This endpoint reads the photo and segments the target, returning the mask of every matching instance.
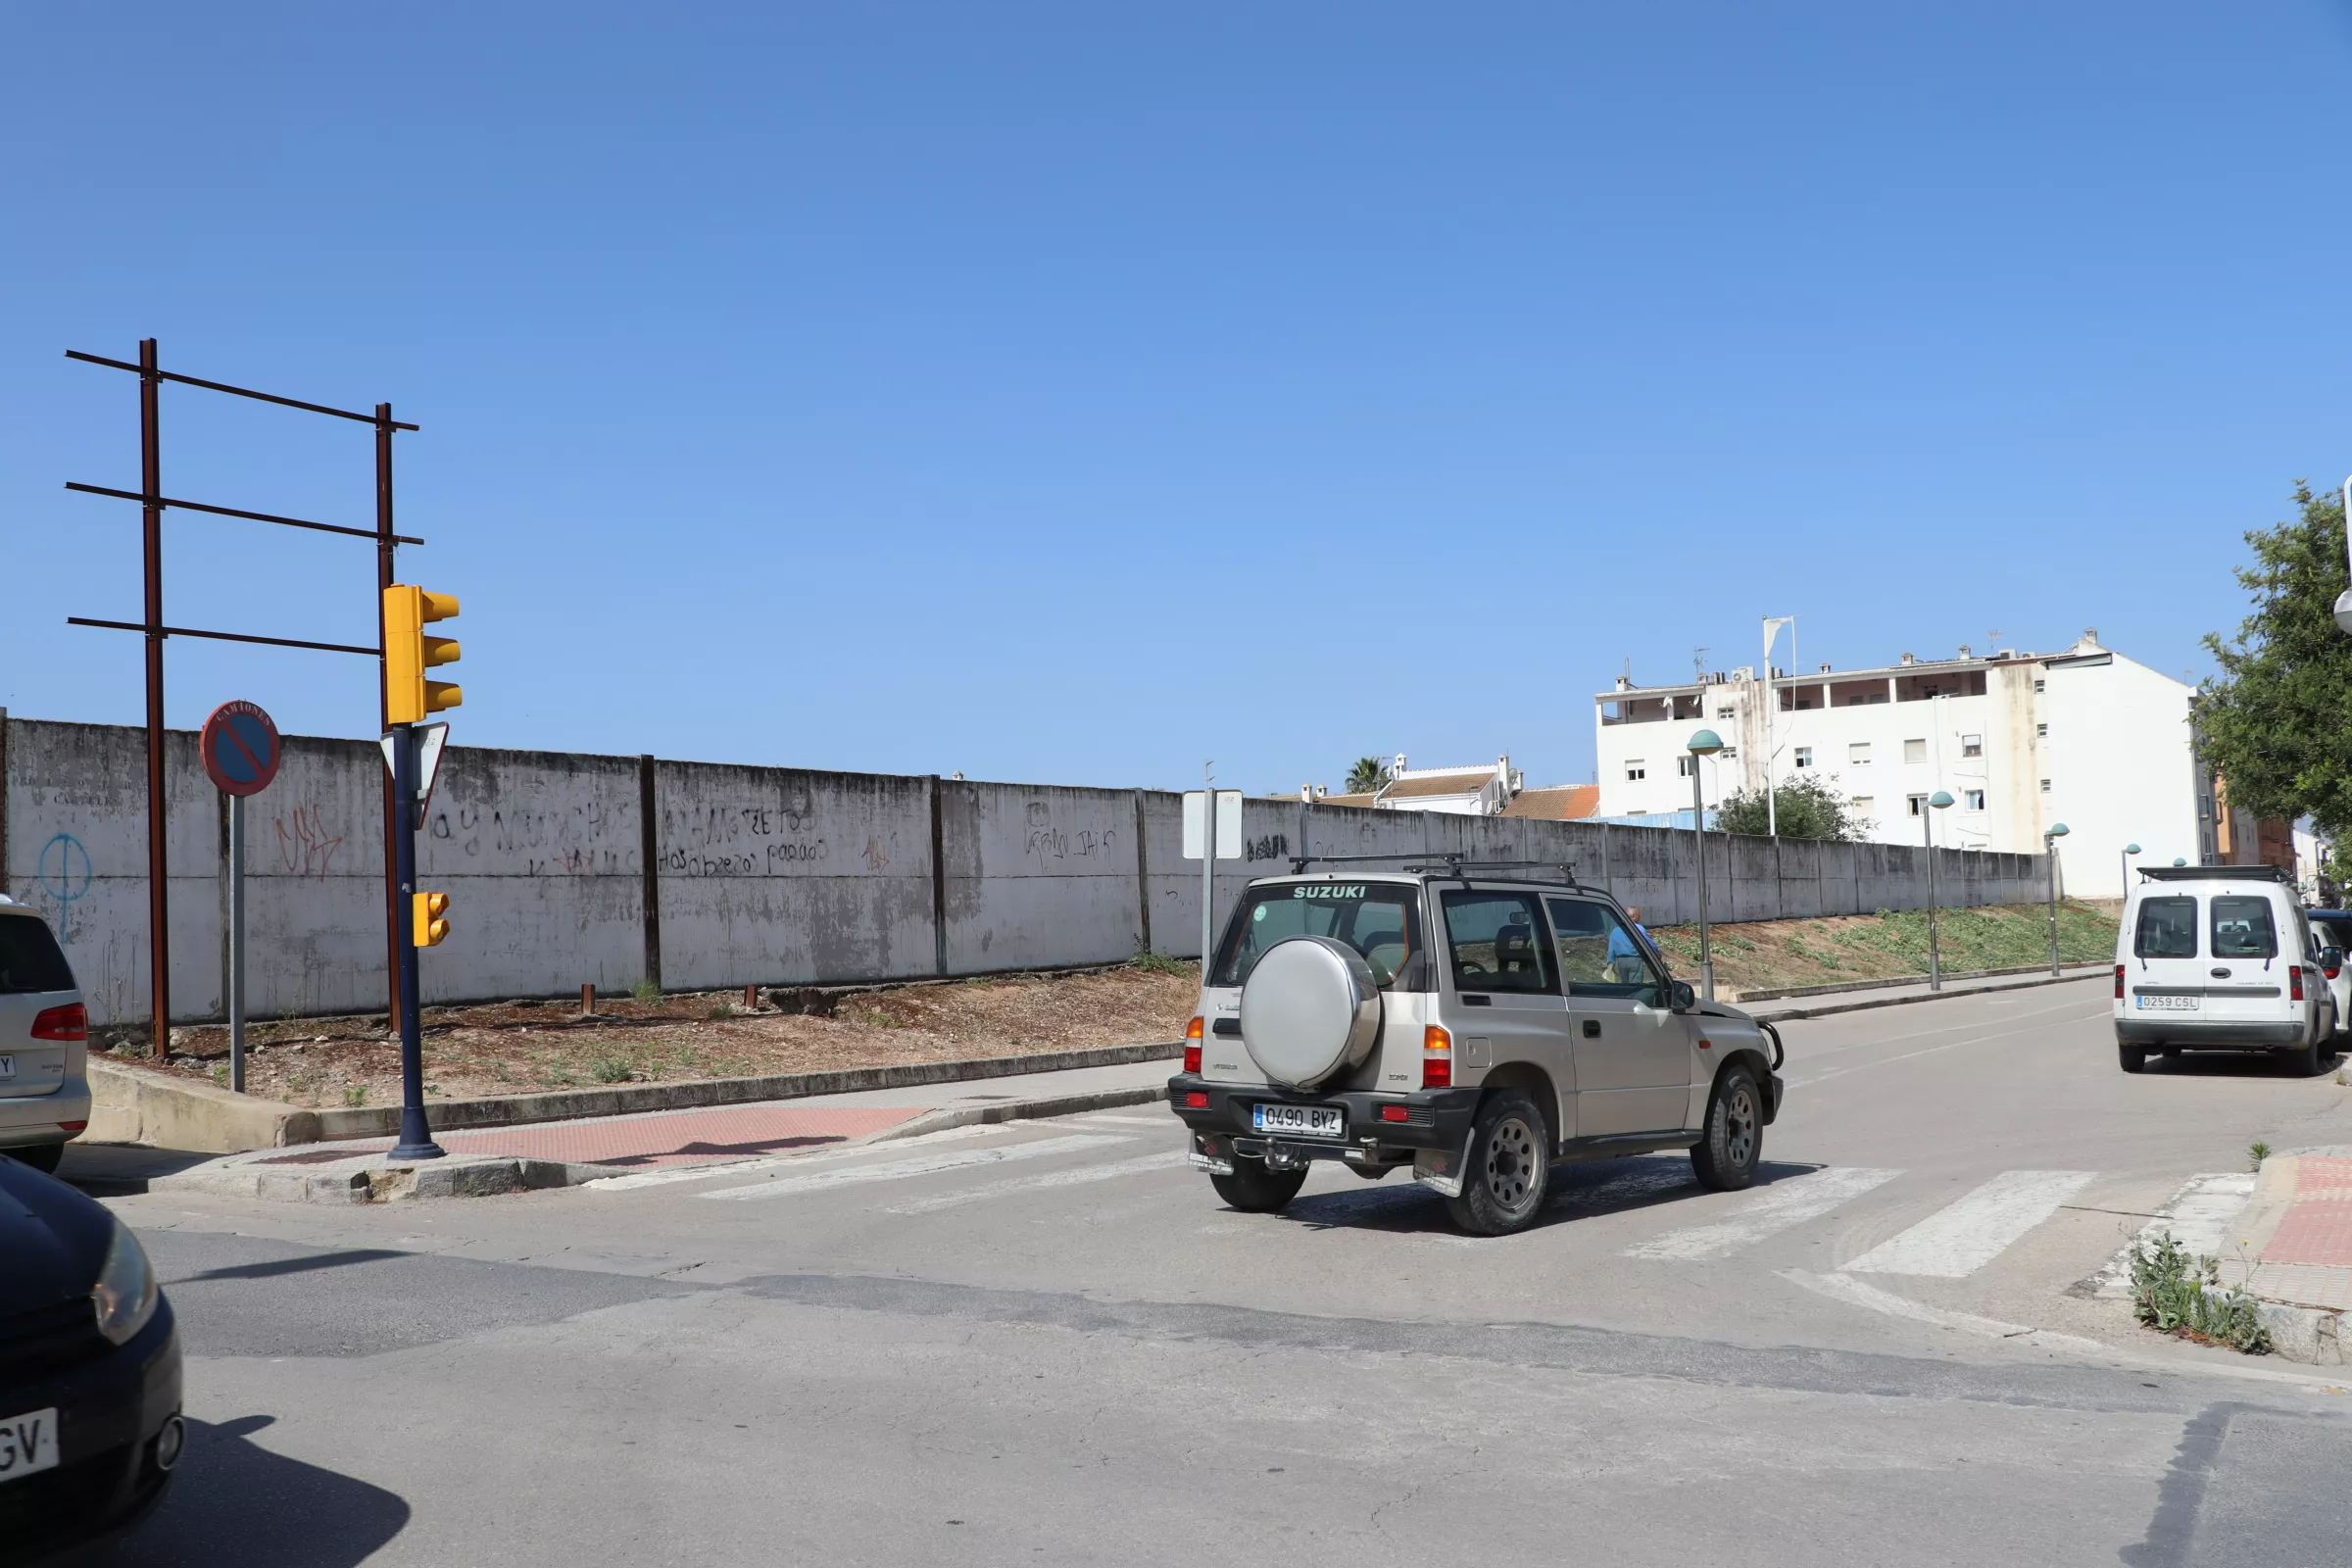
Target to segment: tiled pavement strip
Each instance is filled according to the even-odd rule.
[[[2352,1158],[2317,1153],[2276,1159],[2266,1164],[2260,1188],[2240,1229],[2253,1267],[2225,1259],[2224,1277],[2239,1276],[2250,1293],[2267,1299],[2313,1307],[2352,1310]]]

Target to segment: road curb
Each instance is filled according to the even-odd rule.
[[[614,1173],[606,1167],[515,1156],[457,1156],[425,1162],[391,1162],[383,1153],[358,1153],[329,1169],[286,1168],[233,1156],[150,1180],[148,1192],[197,1192],[276,1201],[350,1205],[437,1198],[490,1197],[524,1191],[572,1186]]]
[[[1964,990],[1926,993],[1902,997],[1871,999],[1834,1004],[1813,1007],[1762,1010],[1740,1009],[1761,1020],[1775,1022],[1805,1019],[1911,1004],[1948,1001],[2004,992],[2079,982],[2084,979],[2095,978],[2098,970],[1989,986],[1972,986]]]
[[[1899,985],[1928,983],[1930,975],[1917,974],[1808,986],[1745,991],[1726,1000],[1743,1007],[1748,1003],[1846,994]],[[1940,977],[1946,982],[2040,973],[2047,965],[2036,963],[1974,971],[1946,971]],[[2070,961],[2061,969],[2086,972],[2107,968],[2108,959]],[[2079,976],[2062,974],[2060,979]]]
[[[1168,1093],[1164,1084],[1032,1098],[985,1105],[942,1107],[868,1136],[859,1142],[869,1145],[918,1136],[959,1126],[1053,1117],[1165,1101]]]

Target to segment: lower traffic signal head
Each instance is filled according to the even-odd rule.
[[[437,945],[450,933],[450,922],[443,917],[450,905],[449,896],[438,891],[413,894],[414,944],[417,949]]]

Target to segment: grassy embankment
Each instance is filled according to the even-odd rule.
[[[1929,936],[1927,911],[1880,911],[1873,915],[1744,923],[1712,927],[1711,938],[1717,984],[1721,993],[1923,976],[1928,968]],[[2049,930],[2046,905],[1943,909],[1938,913],[1940,962],[1946,974],[2048,962]],[[2113,955],[2118,920],[2107,908],[2066,900],[2058,907],[2060,956],[2067,962],[2102,960]],[[1652,928],[1652,933],[1683,977],[1695,977],[1699,953],[1695,923]]]

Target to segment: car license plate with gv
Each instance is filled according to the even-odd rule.
[[[2201,998],[2187,995],[2141,995],[2135,998],[2138,1010],[2183,1011],[2198,1011],[2201,1007]]]
[[[58,1414],[54,1407],[0,1419],[0,1484],[58,1466],[60,1459],[57,1436]]]
[[[1262,1103],[1253,1106],[1252,1121],[1253,1129],[1258,1132],[1337,1139],[1345,1135],[1344,1111],[1337,1107]]]

